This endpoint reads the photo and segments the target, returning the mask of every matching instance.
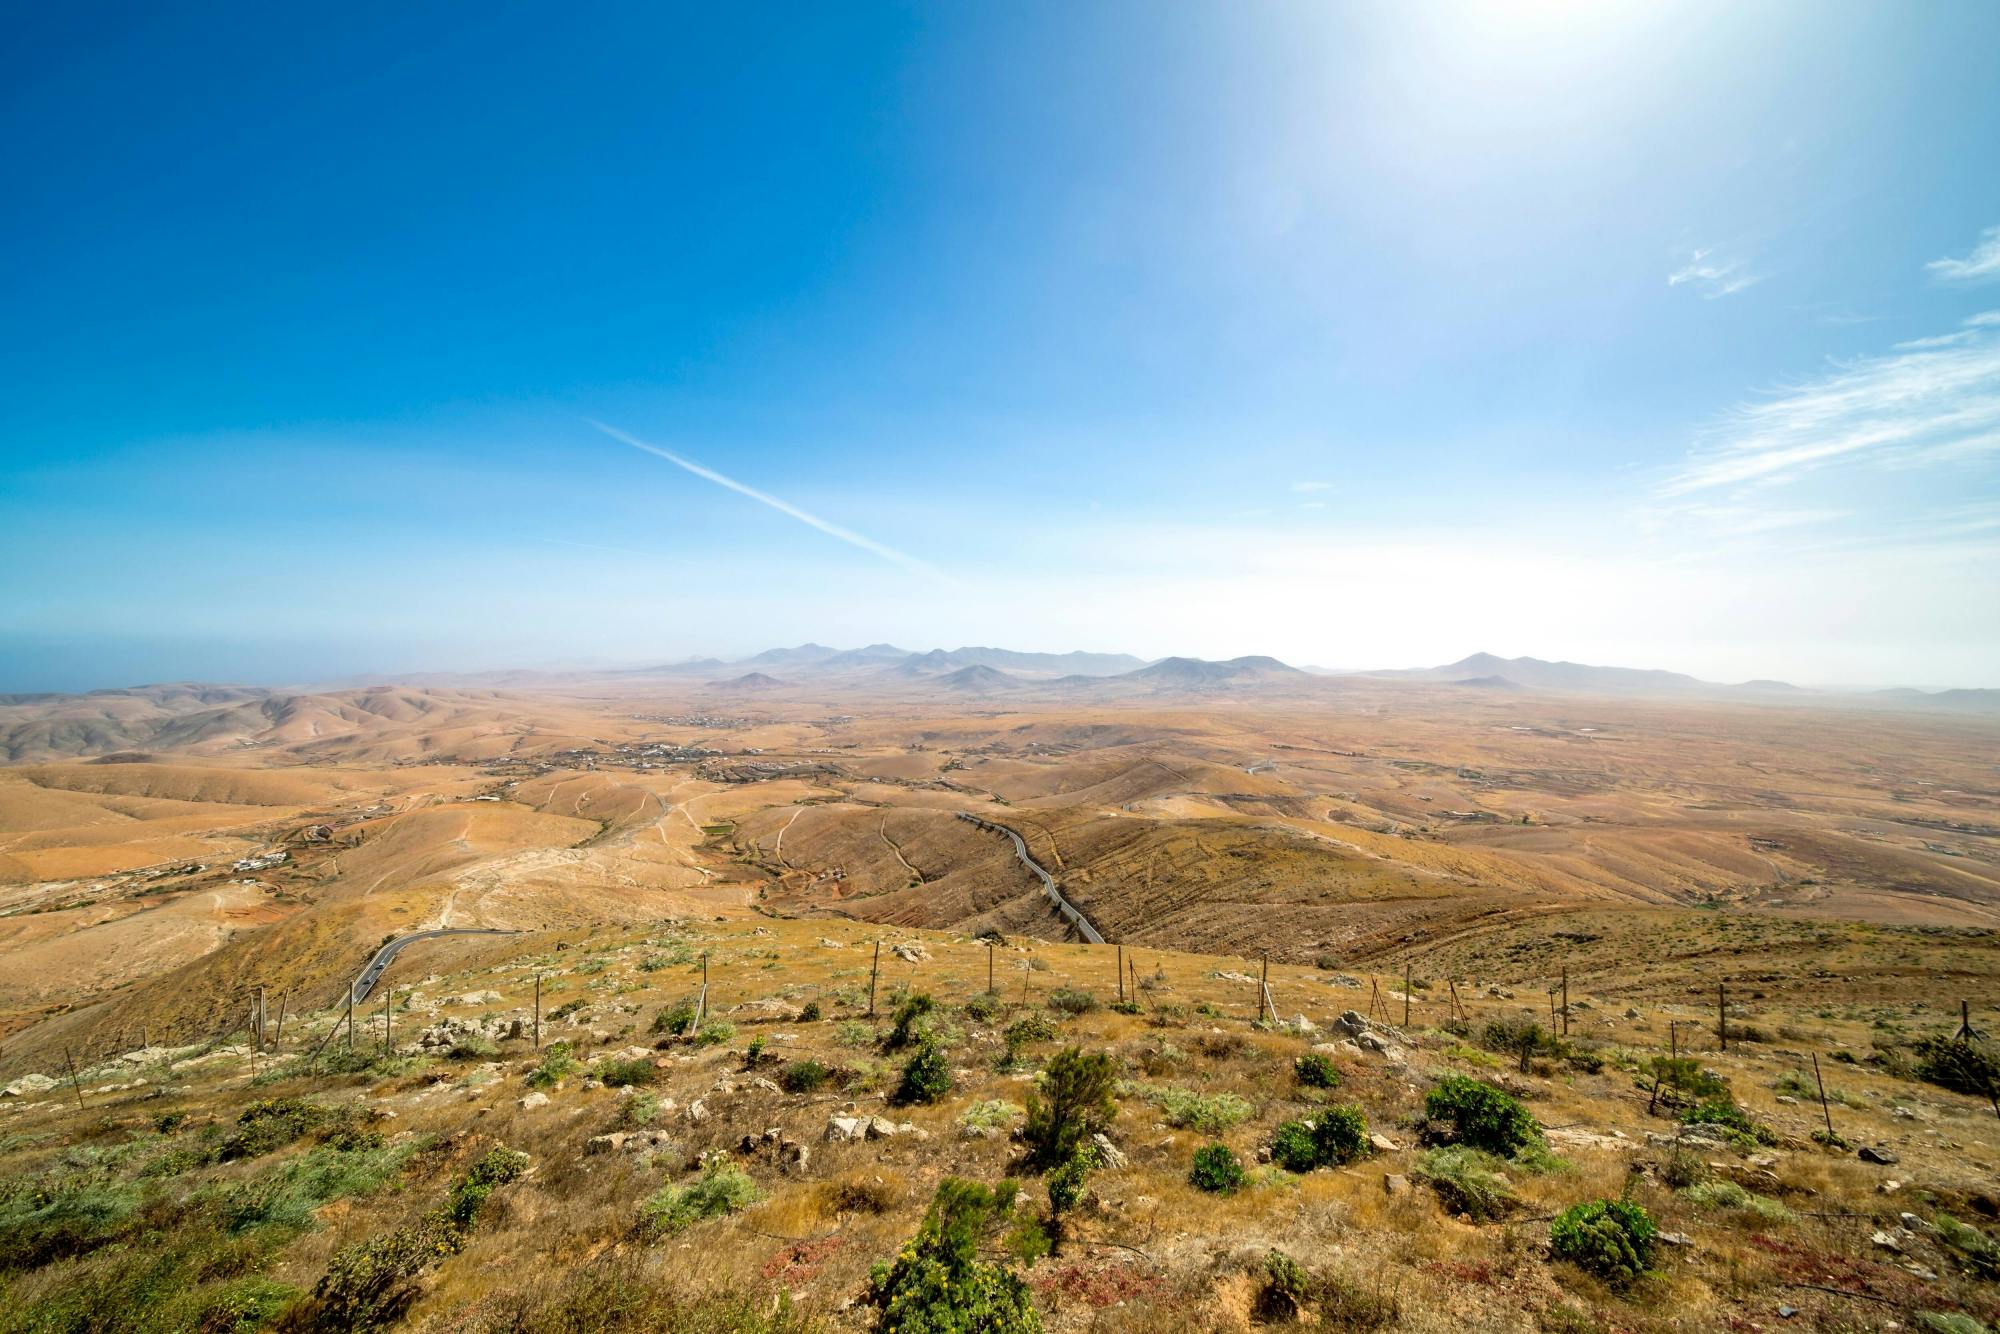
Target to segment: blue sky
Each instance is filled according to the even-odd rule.
[[[1483,650],[1818,682],[2000,683],[2000,15],[1992,4],[1403,5],[1358,5],[594,6],[116,9],[52,5],[22,17],[0,63],[0,691],[181,678],[299,682],[358,672],[653,660],[803,640],[1275,655],[1330,666],[1416,665]]]

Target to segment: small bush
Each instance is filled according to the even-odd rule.
[[[699,1222],[739,1210],[762,1198],[754,1182],[742,1169],[717,1159],[709,1161],[700,1176],[685,1186],[668,1186],[650,1197],[641,1207],[642,1225],[646,1232],[656,1237],[675,1234]]]
[[[981,1023],[990,1023],[998,1019],[1004,1011],[1004,1007],[998,995],[992,992],[982,992],[974,995],[963,1006],[964,1012],[968,1018]]]
[[[1077,1047],[1068,1047],[1050,1060],[1028,1100],[1024,1137],[1028,1145],[1031,1166],[1048,1171],[1068,1162],[1091,1136],[1107,1128],[1118,1110],[1114,1096],[1116,1065],[1106,1053],[1086,1053]]]
[[[1976,1041],[1953,1038],[1931,1037],[1917,1042],[1915,1072],[1918,1078],[1949,1090],[1993,1100],[2000,1099],[2000,1058],[1990,1046]]]
[[[1245,1098],[1230,1092],[1205,1094],[1185,1088],[1169,1086],[1145,1091],[1144,1096],[1159,1107],[1168,1125],[1214,1136],[1250,1118],[1255,1109]]]
[[[716,1046],[725,1045],[734,1040],[737,1032],[736,1026],[732,1022],[724,1020],[706,1020],[692,1040],[699,1046]]]
[[[1525,1149],[1542,1144],[1541,1128],[1519,1101],[1493,1086],[1467,1077],[1453,1075],[1440,1080],[1426,1096],[1425,1113],[1430,1122],[1447,1124],[1450,1142],[1460,1143],[1505,1157],[1513,1157]]]
[[[903,1000],[895,1011],[892,1029],[884,1043],[885,1051],[897,1051],[916,1044],[928,1031],[927,1019],[935,1009],[935,1002],[928,993],[914,993]]]
[[[1521,1073],[1528,1072],[1532,1056],[1550,1048],[1551,1040],[1547,1032],[1532,1018],[1522,1016],[1495,1020],[1485,1024],[1480,1037],[1481,1044],[1488,1049],[1516,1057]]]
[[[1093,1011],[1099,1007],[1095,996],[1084,990],[1065,987],[1059,987],[1052,990],[1047,997],[1047,1005],[1058,1012],[1073,1017]]]
[[[1052,1041],[1059,1035],[1053,1023],[1042,1014],[1028,1014],[1010,1024],[1004,1033],[1003,1038],[1010,1052],[1033,1043]]]
[[[1320,1165],[1340,1166],[1366,1155],[1369,1146],[1365,1116],[1357,1105],[1323,1107],[1314,1118],[1314,1140]]]
[[[1701,1125],[1717,1126],[1755,1143],[1768,1145],[1775,1142],[1776,1136],[1770,1128],[1755,1120],[1747,1111],[1728,1099],[1718,1099],[1700,1103],[1684,1111],[1680,1118],[1681,1124],[1690,1126]]]
[[[658,1077],[659,1071],[648,1058],[640,1057],[623,1060],[603,1060],[592,1067],[591,1072],[600,1082],[609,1087],[642,1087],[654,1083]]]
[[[1273,1249],[1267,1255],[1264,1266],[1264,1278],[1252,1313],[1261,1324],[1289,1324],[1299,1322],[1303,1317],[1305,1305],[1312,1295],[1312,1284],[1298,1263],[1283,1252]]]
[[[1634,1203],[1597,1200],[1575,1205],[1559,1214],[1551,1225],[1550,1239],[1553,1254],[1616,1286],[1637,1279],[1651,1267],[1657,1228],[1645,1210]]]
[[[822,1008],[817,1000],[805,1003],[802,1007],[798,1017],[798,1023],[812,1023],[819,1022],[822,1017]]]
[[[537,1067],[528,1074],[526,1081],[530,1087],[541,1089],[551,1088],[581,1067],[572,1054],[568,1042],[557,1042],[544,1049],[541,1059]]]
[[[803,1094],[814,1092],[827,1083],[831,1072],[818,1060],[804,1059],[791,1062],[779,1073],[777,1082],[786,1093]]]
[[[1338,1068],[1331,1059],[1322,1053],[1309,1051],[1299,1056],[1294,1065],[1294,1073],[1297,1080],[1303,1086],[1322,1089],[1333,1089],[1339,1087],[1342,1078]]]
[[[902,1105],[934,1102],[952,1089],[952,1079],[950,1069],[942,1048],[934,1039],[926,1037],[919,1042],[916,1050],[904,1066],[899,1084],[891,1100]]]
[[[448,1058],[457,1061],[492,1060],[499,1055],[498,1045],[491,1039],[481,1034],[467,1033],[458,1036],[448,1051]]]
[[[1310,1172],[1319,1166],[1319,1151],[1310,1122],[1296,1120],[1281,1124],[1274,1133],[1271,1149],[1272,1161],[1289,1171],[1300,1173]]]
[[[976,1130],[999,1130],[1023,1115],[1024,1108],[1003,1100],[986,1100],[971,1104],[959,1117],[960,1124]]]
[[[699,1009],[694,1000],[688,999],[680,1001],[669,1007],[656,1013],[650,1025],[650,1031],[655,1034],[664,1034],[672,1036],[685,1036],[693,1030]]]
[[[869,1045],[874,1041],[875,1035],[872,1026],[857,1020],[844,1020],[835,1027],[835,1041],[845,1047],[860,1047]]]
[[[1197,1150],[1194,1155],[1190,1175],[1190,1183],[1203,1191],[1219,1194],[1232,1194],[1243,1186],[1246,1172],[1236,1154],[1223,1144],[1214,1143]]]
[[[1015,1195],[1011,1182],[994,1191],[974,1182],[949,1177],[941,1183],[915,1236],[901,1249],[893,1263],[876,1265],[871,1274],[869,1300],[878,1308],[876,1330],[898,1334],[1038,1334],[1042,1327],[1027,1285],[1007,1268],[978,1260],[978,1248],[1010,1213]]]
[[[1973,1273],[1987,1280],[2000,1279],[2000,1244],[1987,1234],[1944,1213],[1939,1213],[1933,1218],[1940,1237],[1954,1250]]]
[[[1519,1202],[1504,1171],[1504,1162],[1490,1154],[1461,1144],[1430,1149],[1420,1159],[1414,1175],[1432,1187],[1447,1212],[1466,1215],[1476,1221],[1491,1221],[1506,1216]]]

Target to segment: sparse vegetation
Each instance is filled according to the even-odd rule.
[[[640,1210],[642,1228],[648,1236],[661,1237],[677,1234],[698,1223],[742,1209],[762,1197],[754,1181],[740,1168],[721,1159],[711,1159],[693,1180],[684,1185],[666,1187],[647,1199]]]
[[[870,1301],[878,1308],[876,1328],[884,1334],[1038,1334],[1042,1326],[1027,1285],[1007,1268],[979,1260],[978,1249],[1010,1215],[1015,1195],[1010,1182],[995,1191],[977,1183],[949,1177],[939,1187],[916,1234],[890,1263],[876,1265],[870,1280]]]
[[[1433,1138],[1464,1145],[1503,1157],[1512,1157],[1543,1142],[1540,1126],[1518,1100],[1492,1085],[1461,1076],[1446,1076],[1428,1093],[1424,1105]]]
[[[1244,1185],[1245,1173],[1239,1158],[1225,1145],[1216,1142],[1195,1151],[1190,1174],[1190,1183],[1207,1193],[1232,1194]]]
[[[1650,1270],[1658,1228],[1640,1205],[1621,1201],[1596,1200],[1572,1206],[1559,1214],[1550,1227],[1551,1253],[1614,1285],[1628,1283]]]

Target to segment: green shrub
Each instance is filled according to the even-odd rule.
[[[1300,1055],[1294,1063],[1294,1073],[1297,1080],[1303,1086],[1322,1089],[1333,1089],[1339,1086],[1342,1078],[1338,1068],[1331,1059],[1322,1053],[1309,1051]]]
[[[844,1020],[835,1027],[835,1041],[841,1045],[849,1047],[861,1047],[871,1044],[875,1038],[874,1029],[866,1023],[856,1020]]]
[[[1003,1004],[997,994],[992,992],[982,992],[974,995],[964,1004],[963,1009],[968,1018],[980,1023],[990,1023],[997,1019],[1004,1011]]]
[[[312,1226],[314,1212],[331,1201],[374,1193],[394,1178],[406,1153],[384,1148],[344,1151],[323,1144],[257,1177],[225,1188],[218,1197],[218,1214],[227,1230],[238,1233],[269,1225],[304,1231]]]
[[[1550,1236],[1553,1255],[1615,1285],[1626,1283],[1644,1274],[1651,1266],[1657,1229],[1647,1212],[1638,1204],[1600,1199],[1575,1205],[1559,1214],[1552,1224]]]
[[[733,1040],[737,1033],[736,1027],[732,1022],[724,1020],[706,1020],[695,1034],[693,1040],[697,1046],[714,1046],[725,1045]]]
[[[1933,1219],[1941,1238],[1958,1254],[1973,1273],[1986,1280],[2000,1279],[2000,1244],[1987,1234],[1944,1213],[1939,1213]]]
[[[590,1002],[584,998],[578,998],[559,1006],[544,1017],[550,1022],[561,1022],[580,1014]]]
[[[978,1183],[948,1177],[939,1187],[916,1234],[889,1264],[877,1264],[871,1274],[869,1299],[878,1308],[876,1329],[884,1334],[1038,1334],[1042,1327],[1026,1284],[1008,1269],[977,1259],[980,1244],[1010,1212],[1015,1194],[1010,1182],[995,1192]]]
[[[1029,1163],[1038,1170],[1051,1170],[1069,1161],[1091,1136],[1107,1128],[1116,1115],[1116,1064],[1107,1053],[1088,1053],[1072,1045],[1051,1058],[1028,1098],[1023,1136],[1029,1148]]]
[[[1319,1150],[1315,1139],[1313,1126],[1308,1122],[1297,1120],[1282,1123],[1274,1133],[1271,1149],[1272,1162],[1289,1171],[1300,1173],[1310,1172],[1319,1166]]]
[[[951,1090],[952,1080],[950,1069],[943,1050],[934,1039],[927,1037],[920,1040],[915,1051],[904,1066],[899,1084],[891,1100],[902,1105],[933,1102]]]
[[[1513,1157],[1525,1149],[1542,1144],[1541,1128],[1519,1101],[1490,1084],[1454,1074],[1439,1081],[1426,1096],[1425,1115],[1430,1122],[1447,1124],[1450,1142],[1460,1143],[1505,1157]]]
[[[1260,1324],[1290,1324],[1299,1322],[1303,1317],[1305,1306],[1312,1296],[1312,1284],[1301,1266],[1284,1252],[1273,1249],[1266,1256],[1262,1283],[1252,1313]]]
[[[1344,1165],[1365,1155],[1369,1147],[1365,1117],[1360,1106],[1349,1104],[1322,1108],[1314,1117],[1314,1139],[1319,1161],[1323,1165]]]
[[[797,1021],[801,1023],[810,1023],[819,1022],[822,1017],[822,1010],[819,1002],[815,1000],[805,1003],[801,1010]]]
[[[1428,1149],[1418,1162],[1414,1176],[1432,1187],[1449,1213],[1466,1215],[1477,1221],[1490,1221],[1503,1217],[1517,1206],[1518,1200],[1504,1171],[1505,1162],[1488,1153],[1462,1144]]]
[[[1093,1011],[1099,1006],[1095,996],[1088,992],[1077,988],[1059,987],[1051,990],[1047,998],[1047,1005],[1058,1012],[1073,1017]]]
[[[698,1012],[697,1003],[690,998],[677,1002],[673,1005],[656,1013],[650,1025],[650,1031],[655,1034],[666,1034],[672,1036],[685,1036],[693,1030]]]
[[[1532,1018],[1520,1016],[1498,1019],[1487,1023],[1481,1031],[1480,1042],[1486,1049],[1514,1056],[1522,1073],[1528,1072],[1532,1056],[1551,1048],[1550,1035]]]
[[[384,1329],[398,1321],[419,1293],[418,1278],[432,1265],[463,1249],[479,1209],[495,1187],[517,1178],[527,1165],[527,1155],[496,1147],[483,1156],[453,1187],[445,1206],[427,1213],[415,1223],[343,1248],[336,1254],[308,1300],[287,1314],[287,1329],[329,1334]]]
[[[658,1119],[660,1112],[659,1098],[650,1092],[640,1092],[626,1099],[623,1104],[621,1118],[627,1124],[639,1127],[652,1126]]]
[[[1190,1183],[1207,1193],[1232,1194],[1243,1186],[1246,1174],[1237,1155],[1224,1144],[1214,1143],[1197,1150],[1194,1155],[1190,1175]]]
[[[1097,1163],[1098,1155],[1094,1145],[1087,1143],[1078,1147],[1068,1159],[1048,1172],[1045,1181],[1050,1207],[1050,1220],[1057,1241],[1061,1235],[1060,1217],[1081,1202],[1088,1172]]]
[[[557,1042],[544,1049],[540,1062],[526,1077],[527,1084],[532,1088],[545,1089],[553,1087],[580,1068],[580,1063],[575,1059],[567,1042]]]
[[[483,1061],[495,1059],[499,1054],[499,1046],[490,1038],[478,1033],[465,1033],[459,1035],[453,1042],[447,1054],[449,1059],[459,1061]]]
[[[1736,1136],[1761,1144],[1775,1143],[1776,1136],[1770,1128],[1757,1121],[1746,1111],[1731,1100],[1724,1098],[1703,1102],[1685,1110],[1679,1119],[1682,1125],[1711,1125],[1723,1128]]]
[[[1191,1129],[1210,1136],[1218,1135],[1229,1128],[1250,1118],[1255,1109],[1245,1098],[1229,1092],[1206,1094],[1180,1087],[1169,1086],[1145,1090],[1142,1096],[1159,1107],[1168,1124],[1177,1128]]]
[[[1917,1042],[1915,1072],[1920,1079],[1955,1092],[1986,1098],[1990,1101],[2000,1100],[2000,1057],[1985,1043],[1966,1039],[1931,1037]]]
[[[777,1082],[784,1091],[795,1094],[804,1094],[816,1091],[828,1081],[831,1072],[821,1062],[811,1059],[802,1059],[787,1064],[779,1074]]]
[[[884,1050],[897,1051],[915,1044],[928,1033],[928,1019],[935,1009],[935,1002],[928,993],[915,993],[906,997],[898,1006],[894,1014],[892,1029],[884,1043]]]
[[[659,1072],[650,1059],[639,1057],[623,1060],[615,1059],[600,1061],[590,1071],[606,1087],[644,1087],[657,1081]]]
[[[1055,1026],[1045,1015],[1036,1013],[1026,1015],[1009,1025],[1002,1036],[1010,1055],[1028,1044],[1053,1040],[1059,1035]]]
[[[1023,1115],[1024,1108],[1003,1100],[986,1100],[971,1104],[960,1116],[960,1124],[978,1130],[998,1130]]]
[[[742,1169],[719,1159],[711,1159],[697,1178],[684,1186],[668,1186],[648,1198],[640,1207],[642,1226],[649,1235],[657,1237],[675,1234],[697,1223],[745,1208],[762,1197],[754,1182]]]

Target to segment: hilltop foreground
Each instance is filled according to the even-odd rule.
[[[821,923],[705,920],[414,945],[347,1033],[339,1005],[231,1041],[139,1050],[18,1079],[0,1105],[0,1329],[352,1329],[397,1323],[437,1330],[1243,1329],[1259,1322],[1411,1330],[1979,1329],[1998,1318],[2000,1122],[1988,1102],[1923,1081],[1943,1028],[1898,1006],[1803,1003],[1787,988],[1739,992],[1720,1051],[1713,1010],[1569,993],[1567,1026],[1543,994],[1417,969],[1410,978],[1277,964],[1265,996],[1257,964],[1167,951],[1126,950],[1121,1002],[1117,949]],[[937,1238],[906,1250],[950,1176],[1013,1192],[1011,1206],[964,1233],[955,1268]],[[1626,1271],[1575,1245],[1573,1205],[1637,1205],[1655,1230]],[[1035,1159],[1050,1104],[1078,1088],[1071,1047],[1106,1057],[1108,1086],[1069,1104],[1077,1136],[1052,1167]],[[1010,1320],[952,1324],[967,1303],[996,1301]],[[1827,931],[1829,949],[1882,949],[1866,932]],[[1991,941],[1958,942],[1990,965]]]

